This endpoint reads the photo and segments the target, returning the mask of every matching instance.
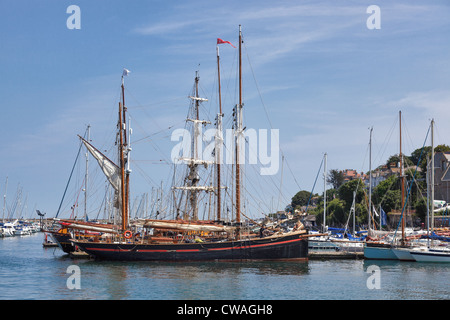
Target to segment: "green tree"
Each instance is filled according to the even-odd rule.
[[[327,206],[326,224],[331,226],[336,225],[341,225],[346,222],[346,218],[345,201],[336,198],[331,201]]]
[[[389,212],[393,209],[397,209],[401,206],[400,199],[401,195],[400,186],[400,181],[396,175],[392,175],[385,180],[379,183],[377,187],[372,190],[372,200],[374,204],[378,209],[381,204],[381,206],[385,212]]]
[[[439,152],[449,152],[450,150],[450,146],[448,146],[444,144],[440,145],[439,145],[435,147],[435,151],[436,153]]]
[[[291,200],[291,206],[295,208],[299,206],[305,206],[310,198],[312,193],[304,190],[300,190],[302,191],[297,192]]]
[[[421,199],[417,200],[414,206],[416,210],[416,214],[419,219],[423,222],[427,221],[426,220],[426,216],[427,210],[426,200],[424,199]]]
[[[357,180],[353,180],[349,181],[341,186],[338,190],[338,192],[339,198],[345,202],[345,211],[349,211],[351,206],[353,202],[353,192],[356,191],[356,196],[355,200],[357,204],[364,200],[365,196],[364,195],[364,184],[362,180],[360,179],[355,179]]]
[[[343,172],[336,169],[333,169],[329,171],[327,178],[327,183],[332,185],[334,189],[337,189],[343,184],[344,180],[344,176]]]
[[[427,155],[431,154],[431,146],[425,146],[422,152],[422,148],[417,149],[412,152],[410,157],[409,158],[414,164],[421,168],[422,172],[426,172],[427,160]],[[419,157],[420,159],[420,164],[419,161]]]
[[[397,155],[390,156],[386,163],[387,167],[389,168],[398,167],[399,162],[400,164],[400,159],[399,155],[395,154]],[[405,167],[409,166],[413,166],[414,164],[410,159],[409,157],[404,156],[403,158],[405,163],[403,164]]]

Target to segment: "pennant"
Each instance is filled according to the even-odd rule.
[[[131,72],[127,69],[125,68],[124,67],[122,76],[126,76]]]
[[[231,42],[222,40],[223,39],[217,38],[217,44],[223,44],[227,43],[229,44],[234,48],[236,48]]]
[[[387,225],[387,216],[384,210],[380,207],[381,219],[380,224],[381,222],[382,227],[383,226]]]

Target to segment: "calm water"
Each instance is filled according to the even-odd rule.
[[[102,262],[82,259],[74,260],[65,255],[59,248],[42,248],[44,234],[38,233],[30,236],[7,238],[0,239],[0,300],[19,299],[67,300],[78,299],[102,300],[135,299],[162,300],[187,299],[268,300],[374,299],[450,299],[450,265],[407,262],[378,262],[358,260],[312,261],[299,263],[275,262],[233,262],[222,263],[216,262],[198,263]],[[65,273],[70,265],[78,265],[80,272],[80,289],[69,289],[66,282],[73,273]],[[379,289],[368,289],[367,282],[371,275],[367,270],[372,264],[379,267]]]

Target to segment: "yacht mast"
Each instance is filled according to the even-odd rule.
[[[433,234],[434,230],[434,200],[435,182],[434,177],[435,173],[434,154],[435,156],[434,145],[434,119],[432,119],[431,124],[431,137],[432,151],[431,158],[431,235]]]
[[[401,242],[403,246],[404,245],[405,237],[405,218],[406,212],[405,203],[404,192],[405,194],[404,185],[404,181],[405,179],[403,165],[402,142],[402,137],[401,132],[402,134],[401,127],[401,111],[399,111],[399,115],[400,141],[400,167],[401,187],[401,200],[402,216],[401,214],[402,219],[401,223],[402,233],[402,238]]]
[[[371,126],[370,130],[369,149],[369,218],[368,225],[370,230],[372,215],[372,204],[371,200],[372,196],[372,171],[371,166],[372,160],[371,162],[372,154],[372,133],[373,129]],[[375,224],[374,226],[374,231],[375,229]],[[381,230],[381,226],[380,224],[380,228]]]
[[[327,153],[325,153],[324,156],[324,203],[323,222],[323,228],[322,232],[326,233],[326,188],[327,170]]]
[[[84,197],[84,216],[85,220],[87,216],[87,202],[88,184],[88,175],[89,169],[88,171],[89,159],[89,152],[87,149],[85,154],[86,158],[86,165],[85,178]],[[90,126],[88,123],[87,128],[87,141],[90,142]]]
[[[8,177],[6,177],[5,188],[3,199],[4,200],[3,203],[3,207],[2,222],[4,221],[5,215],[6,203],[7,191],[8,181]]]

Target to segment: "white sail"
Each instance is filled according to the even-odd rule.
[[[114,189],[118,192],[120,191],[121,179],[120,168],[105,156],[99,151],[93,147],[93,146],[83,139],[83,142],[88,150],[97,161],[103,172]]]

